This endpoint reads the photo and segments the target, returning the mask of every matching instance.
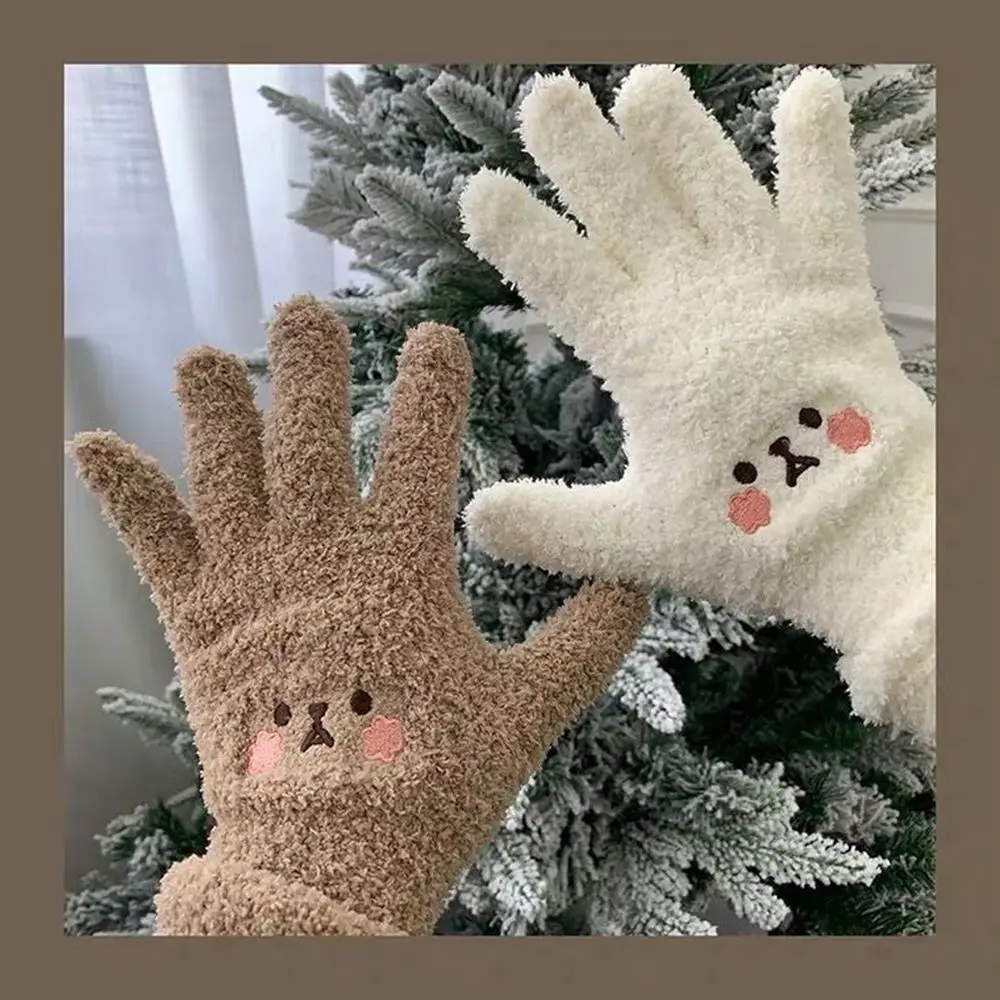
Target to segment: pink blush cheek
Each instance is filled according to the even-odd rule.
[[[262,731],[257,734],[249,752],[248,772],[252,774],[266,773],[273,770],[280,762],[283,750],[282,739],[277,733]]]
[[[848,454],[853,453],[868,445],[871,441],[872,437],[871,425],[868,419],[851,406],[829,416],[827,423],[827,436],[829,440],[835,447]]]
[[[755,487],[750,487],[730,498],[728,513],[728,519],[745,534],[752,534],[771,523],[771,504],[767,494]]]
[[[369,760],[391,763],[406,745],[401,724],[398,719],[376,716],[370,725],[362,731],[365,758]]]

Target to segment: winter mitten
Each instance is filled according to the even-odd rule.
[[[85,433],[71,443],[80,475],[98,497],[151,588],[175,656],[202,767],[204,801],[215,821],[207,852],[175,864],[162,880],[156,904],[159,935],[416,935],[430,933],[450,890],[564,727],[597,696],[637,637],[647,609],[641,591],[607,582],[585,588],[524,644],[498,651],[479,634],[458,586],[454,533],[457,477],[472,364],[462,337],[453,330],[425,323],[405,342],[370,493],[358,494],[350,450],[350,335],[341,320],[313,299],[298,298],[280,308],[269,329],[272,405],[261,415],[243,362],[211,348],[194,349],[178,363],[177,388],[187,443],[189,505],[153,461],[108,432]]]
[[[634,69],[620,90],[609,123],[587,91],[568,76],[542,78],[521,106],[521,133],[525,146],[586,232],[544,205],[511,176],[482,170],[466,187],[460,203],[469,245],[499,271],[604,380],[622,415],[628,464],[621,481],[574,487],[552,482],[502,482],[479,493],[466,511],[472,538],[493,555],[572,574],[623,577],[799,624],[843,653],[840,664],[856,713],[933,739],[935,724],[935,422],[933,406],[903,372],[870,283],[847,100],[838,81],[825,70],[805,69],[792,83],[774,113],[778,176],[776,205],[675,67],[645,66]]]

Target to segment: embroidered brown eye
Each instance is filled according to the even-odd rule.
[[[282,702],[277,705],[274,710],[273,716],[275,724],[280,727],[287,725],[291,717],[291,712],[288,705]]]
[[[733,476],[740,484],[749,484],[755,481],[758,473],[756,467],[751,463],[745,461],[737,463],[733,469]]]
[[[372,709],[372,698],[366,691],[359,689],[355,691],[350,700],[350,706],[352,711],[358,715],[365,715]]]
[[[822,424],[822,419],[821,415],[817,409],[810,407],[805,407],[800,410],[798,415],[799,423],[806,427],[816,429]]]

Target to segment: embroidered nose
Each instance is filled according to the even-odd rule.
[[[807,469],[819,466],[820,462],[818,458],[810,455],[797,455],[792,452],[790,446],[790,438],[783,436],[775,440],[769,447],[769,455],[782,458],[785,462],[786,472],[786,484],[790,487],[794,487],[800,477]]]
[[[312,721],[310,730],[305,737],[300,749],[304,751],[317,744],[321,744],[329,747],[334,745],[334,739],[322,723],[322,719],[328,708],[328,704],[324,702],[317,702],[309,705],[308,712]]]

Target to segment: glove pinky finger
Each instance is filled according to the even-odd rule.
[[[67,450],[74,460],[79,478],[99,500],[104,518],[117,530],[142,578],[146,580],[159,600],[180,596],[194,581],[200,556],[199,541],[194,523],[173,484],[155,461],[111,432],[94,431],[78,434],[68,445]]]
[[[778,211],[783,228],[802,242],[810,261],[810,270],[841,272],[854,279],[867,280],[868,264],[862,208],[857,179],[849,106],[841,84],[826,70],[811,68],[803,71],[790,85],[773,112],[777,173],[776,182]]]

